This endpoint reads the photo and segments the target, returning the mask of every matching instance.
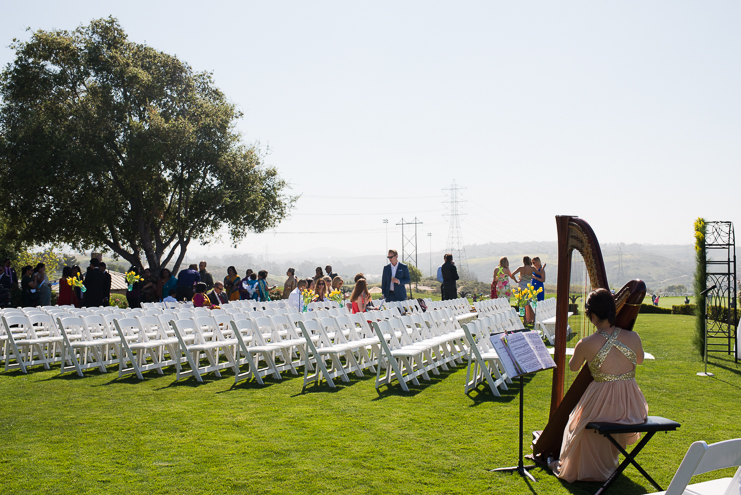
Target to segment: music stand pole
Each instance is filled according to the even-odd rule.
[[[531,465],[525,466],[523,462],[523,440],[524,398],[523,375],[519,375],[519,380],[520,403],[519,412],[519,447],[518,464],[517,466],[491,469],[490,472],[516,472],[533,482],[537,482],[537,481],[528,470],[536,467],[536,465]]]

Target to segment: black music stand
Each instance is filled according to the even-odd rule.
[[[519,376],[519,389],[520,393],[519,406],[519,446],[518,465],[516,466],[491,469],[490,472],[516,472],[533,482],[538,482],[527,470],[537,467],[536,465],[524,465],[523,458],[523,426],[524,394],[523,379],[524,373]]]

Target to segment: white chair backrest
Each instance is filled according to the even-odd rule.
[[[734,439],[715,443],[710,445],[703,441],[694,442],[689,448],[684,458],[665,493],[669,495],[682,495],[693,476],[724,468],[741,466],[741,439]],[[739,493],[739,487],[729,486],[725,493]],[[739,468],[731,483],[738,483],[740,470]]]

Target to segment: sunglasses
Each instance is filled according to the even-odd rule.
[[[396,256],[398,255],[392,255],[394,256],[389,256],[386,258],[391,259],[398,257]]]

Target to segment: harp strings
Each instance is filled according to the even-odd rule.
[[[578,251],[574,250],[572,254],[572,258],[570,284],[570,292],[572,296],[578,296],[575,303],[579,313],[569,319],[569,325],[573,332],[567,337],[567,348],[573,349],[576,345],[578,341],[590,335],[595,331],[594,327],[584,315],[584,305],[591,286],[587,268],[584,260],[582,256]],[[565,365],[564,386],[566,390],[570,387],[578,372],[573,372]],[[571,351],[567,350],[567,363],[570,358]]]

